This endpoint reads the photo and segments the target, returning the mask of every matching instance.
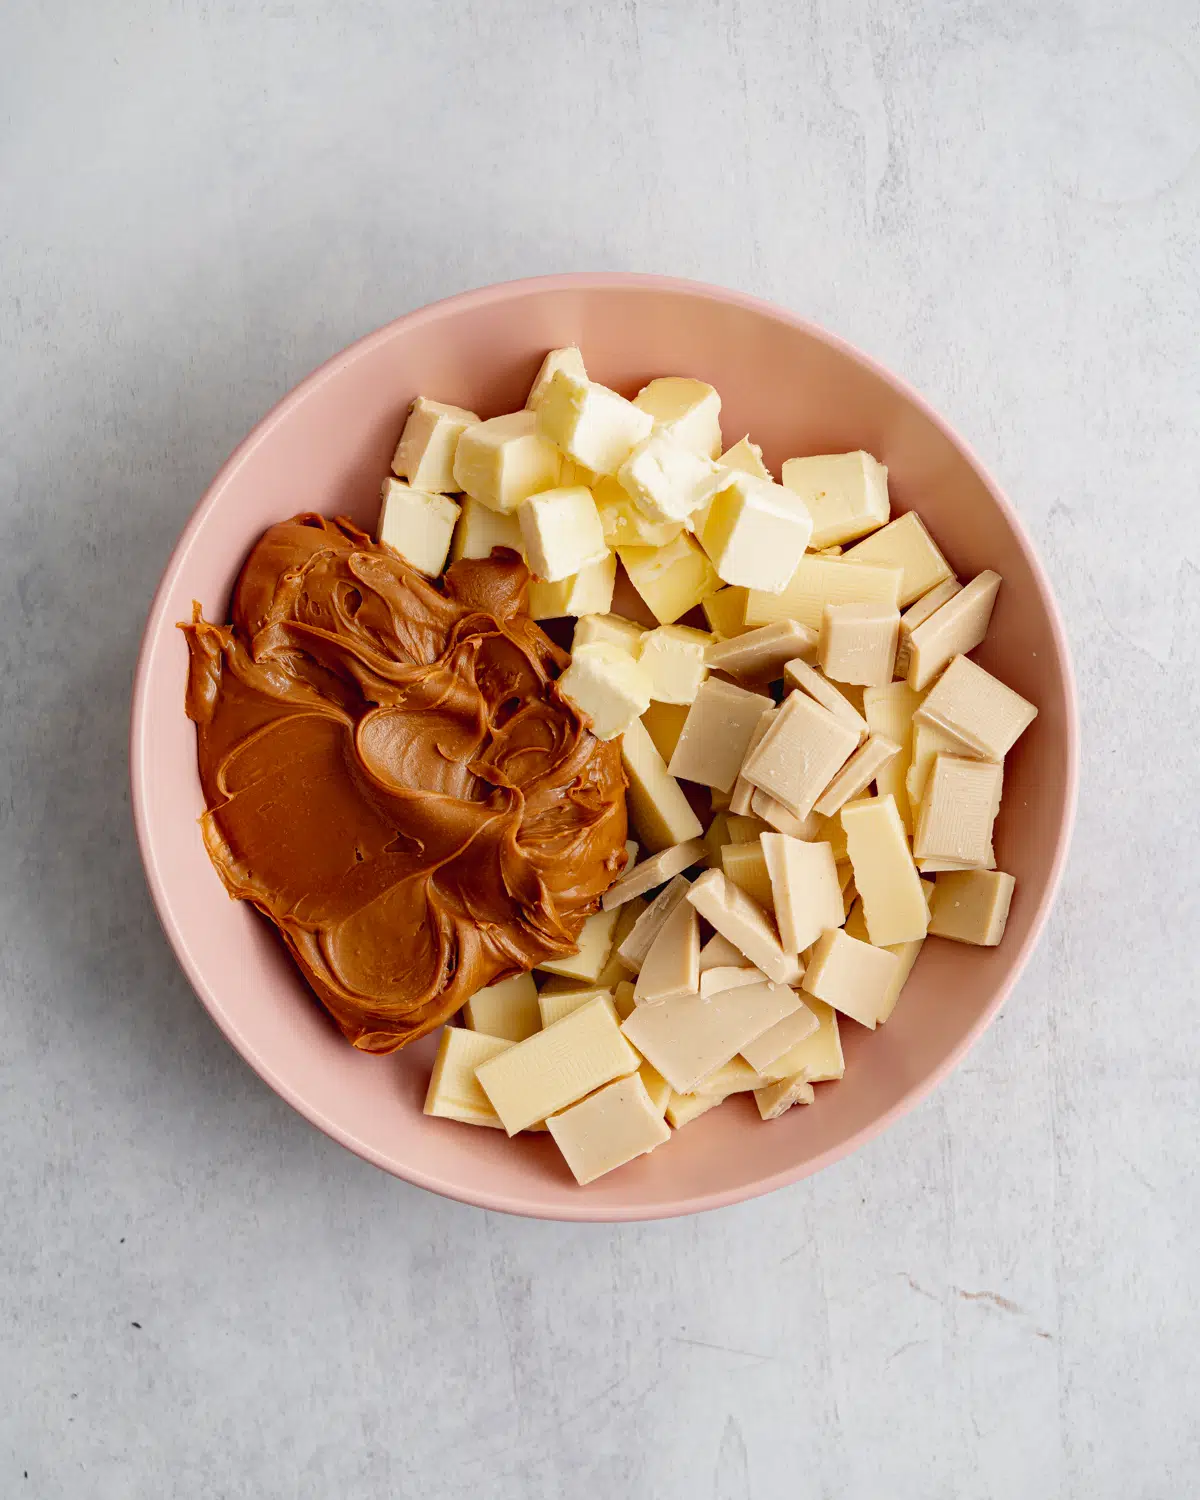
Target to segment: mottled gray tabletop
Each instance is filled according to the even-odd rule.
[[[8,0],[0,12],[0,967],[4,1024],[0,1051],[0,1495],[7,1497],[655,1497],[797,1495],[852,1500],[1182,1497],[1196,1490],[1200,1085],[1197,1001],[1200,600],[1200,33],[1194,1],[694,0],[273,3]],[[1076,653],[1084,731],[1080,819],[1065,887],[1038,954],[996,1025],[931,1101],[848,1161],[773,1197],[690,1221],[620,1228],[558,1227],[481,1214],[395,1182],[323,1138],[265,1089],[218,1035],[176,968],[151,911],[129,828],[125,739],[131,671],[144,610],[175,537],[210,476],[243,433],[312,365],[396,314],[468,286],[541,272],[595,268],[663,271],[725,283],[777,300],[852,339],[909,378],[965,432],[1017,502],[1055,579]]]

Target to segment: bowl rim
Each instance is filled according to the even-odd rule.
[[[1075,822],[1079,774],[1079,721],[1076,679],[1066,630],[1051,583],[1020,515],[970,445],[909,383],[844,338],[770,301],[729,288],[685,278],[634,272],[580,272],[516,279],[454,294],[406,313],[346,346],[298,383],[260,419],[222,465],[199,500],[173,548],[151,602],[141,638],[133,682],[129,739],[131,804],[138,847],[159,923],[191,986],[222,1033],[260,1078],[309,1122],[361,1158],[404,1181],[464,1204],[523,1217],[574,1222],[650,1221],[703,1212],[750,1200],[808,1177],[859,1149],[921,1103],[953,1070],[992,1022],[1019,980],[1041,936],[1061,883]],[[979,1018],[937,1068],[917,1082],[881,1115],[817,1157],[739,1187],[646,1205],[592,1207],[582,1192],[577,1203],[550,1206],[528,1202],[512,1193],[464,1188],[416,1168],[402,1165],[325,1114],[277,1074],[271,1062],[246,1040],[205,978],[180,929],[156,856],[143,795],[151,744],[151,717],[147,697],[155,645],[161,638],[169,597],[186,562],[198,531],[226,486],[278,423],[352,362],[393,337],[398,328],[438,319],[451,310],[468,310],[538,292],[638,288],[702,298],[741,308],[788,325],[857,362],[898,393],[942,433],[974,469],[1003,514],[1027,562],[1046,609],[1055,649],[1062,664],[1065,695],[1066,789],[1051,867],[1027,934],[1008,974]]]

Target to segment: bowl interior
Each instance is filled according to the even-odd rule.
[[[1050,905],[1073,805],[1075,737],[1070,669],[1053,601],[1018,522],[962,447],[923,404],[871,363],[818,331],[746,297],[653,278],[590,277],[519,283],[449,300],[383,329],[322,368],[271,414],[236,453],[202,502],[172,558],[149,619],[135,692],[132,762],[135,814],[151,887],[169,937],[199,994],[231,1041],[270,1084],[320,1127],[387,1170],[451,1196],[517,1212],[573,1218],[635,1218],[677,1213],[728,1203],[812,1171],[850,1149],[920,1097],[947,1070],[993,1014],[1018,972]],[[691,1125],[666,1147],[581,1191],[547,1137],[518,1138],[424,1117],[421,1108],[433,1047],[431,1039],[390,1058],[370,1058],[351,1049],[328,1021],[269,928],[247,905],[230,902],[204,854],[196,821],[202,809],[193,728],[182,712],[186,651],[176,625],[199,599],[210,619],[225,619],[232,583],[249,548],[267,524],[302,510],[349,515],[368,528],[408,403],[420,392],[492,415],[520,406],[545,349],[572,341],[582,346],[592,376],[629,394],[655,374],[682,373],[710,381],[721,392],[726,443],[750,431],[774,469],[791,454],[866,448],[888,465],[895,511],[917,508],[962,578],[990,566],[1005,578],[981,662],[1038,705],[1040,715],[1009,757],[996,849],[999,866],[1018,878],[1006,939],[994,951],[929,941],[892,1020],[875,1034],[844,1020],[845,1081],[818,1088],[818,1103],[763,1126],[750,1099],[736,1100]]]

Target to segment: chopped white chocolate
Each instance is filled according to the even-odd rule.
[[[672,775],[727,791],[733,787],[744,758],[747,746],[763,711],[771,706],[770,699],[711,676],[702,684],[692,705],[669,766]]]
[[[598,996],[547,1028],[477,1067],[476,1077],[510,1136],[562,1109],[615,1078],[634,1072],[641,1061],[621,1032],[611,1000]]]
[[[582,615],[577,619],[572,640],[572,651],[586,645],[605,644],[617,647],[636,660],[642,636],[646,633],[644,627],[620,616],[608,613]]]
[[[602,896],[602,905],[605,910],[618,906],[667,882],[704,857],[705,847],[702,839],[697,838],[667,848],[630,867]]]
[[[622,738],[622,762],[628,779],[627,800],[629,815],[643,845],[652,853],[702,835],[702,826],[678,783],[670,773],[643,722],[639,720],[629,725]]]
[[[810,843],[781,834],[763,834],[760,843],[772,897],[771,906],[776,917],[781,943],[785,951],[797,954],[812,945],[825,929],[841,926],[844,919],[842,898],[832,848],[826,843]]]
[[[767,1080],[760,1074],[740,1055],[736,1055],[699,1081],[694,1091],[699,1094],[716,1095],[723,1099],[738,1093],[747,1093],[766,1085]]]
[[[639,546],[618,547],[618,555],[634,587],[659,622],[665,624],[672,623],[698,605],[702,598],[717,589],[719,582],[715,569],[702,549],[688,533],[683,532],[670,542],[659,547]]]
[[[538,993],[531,974],[526,972],[486,987],[476,992],[465,1004],[464,1017],[468,1026],[474,1031],[514,1042],[521,1041],[540,1029],[541,1023],[538,1002]]]
[[[530,569],[541,580],[555,582],[570,577],[585,568],[606,559],[608,555],[598,512],[590,490],[581,486],[546,490],[525,500],[519,508],[518,517]]]
[[[751,812],[753,795],[756,789],[740,770],[731,793],[729,811],[736,816],[744,816]],[[765,737],[773,722],[778,711],[776,705],[771,705],[762,712],[746,746],[744,759],[749,757]]]
[[[729,880],[722,871],[710,870],[700,876],[687,892],[687,899],[715,930],[736,947],[752,965],[762,970],[773,983],[784,985],[794,983],[801,970],[797,959],[784,951],[774,922],[757,903]]]
[[[981,573],[932,613],[925,621],[910,632],[907,682],[917,691],[926,688],[955,656],[969,652],[984,641],[1001,582],[1000,575],[988,570]]]
[[[597,985],[612,989],[616,997],[621,982],[628,979],[632,971],[622,958],[620,951],[642,915],[648,908],[649,904],[643,897],[634,897],[619,907],[613,935],[613,943],[608,960],[598,976]]]
[[[721,398],[712,386],[698,380],[686,377],[660,377],[653,380],[639,392],[633,404],[651,416],[657,429],[668,434],[688,449],[709,459],[715,458],[721,449],[722,442],[719,419],[721,407]]]
[[[744,1045],[741,1055],[752,1068],[760,1072],[776,1063],[780,1058],[818,1031],[819,1023],[817,1016],[805,1003],[789,1016],[780,1021],[752,1042]]]
[[[425,1114],[493,1128],[503,1128],[502,1122],[476,1079],[475,1069],[514,1046],[511,1040],[457,1027],[445,1026],[441,1034],[423,1109]]]
[[[916,865],[922,875],[932,875],[938,873],[981,869],[992,870],[996,868],[994,852],[989,850],[988,858],[981,864],[969,862],[943,857],[924,857],[917,860]]]
[[[722,475],[716,464],[685,446],[669,433],[657,429],[636,446],[617,472],[618,481],[650,521],[690,526],[696,513],[706,507],[718,488]]]
[[[408,481],[413,488],[429,492],[453,492],[459,488],[454,475],[455,454],[462,431],[480,421],[476,414],[463,408],[418,396],[412,405],[391,464],[393,474]]]
[[[704,521],[700,541],[724,583],[779,594],[785,589],[803,555],[812,530],[812,520],[801,501],[781,485],[736,471],[724,471],[724,484],[714,493]]]
[[[663,922],[643,960],[635,986],[635,1001],[637,1005],[654,1005],[697,992],[699,985],[699,929],[696,911],[687,901],[677,904]]]
[[[888,1001],[890,987],[899,968],[899,960],[884,948],[873,946],[849,936],[843,930],[835,929],[824,933],[814,946],[810,961],[801,984],[804,990],[870,1029],[875,1029],[881,1010]]]
[[[659,754],[668,762],[673,755],[687,717],[689,704],[666,703],[652,699],[651,703],[641,717],[641,721]]]
[[[967,759],[940,753],[935,759],[917,817],[912,851],[917,859],[951,859],[966,865],[986,865],[992,861],[992,831],[1002,792],[1003,769],[1001,764]]]
[[[785,663],[784,674],[785,685],[792,688],[798,688],[831,713],[841,722],[854,731],[859,740],[866,739],[868,732],[868,724],[843,691],[825,679],[817,670],[801,658]]]
[[[839,1079],[843,1076],[845,1067],[836,1012],[828,1005],[814,997],[805,996],[805,1002],[818,1021],[818,1029],[807,1038],[794,1046],[762,1070],[766,1077],[775,1080],[801,1075],[813,1083]]]
[[[655,548],[666,545],[680,534],[683,528],[679,522],[657,522],[650,520],[620,483],[615,476],[602,476],[594,481],[592,488],[607,545],[614,549],[626,546],[641,546]]]
[[[811,836],[811,840],[829,843],[833,851],[835,860],[840,865],[848,861],[847,837],[840,812],[828,818],[817,816],[817,830]]]
[[[559,1147],[577,1182],[582,1186],[646,1153],[670,1139],[670,1130],[637,1072],[606,1085],[580,1102],[547,1118],[547,1128]]]
[[[720,856],[722,869],[725,876],[768,912],[772,910],[772,889],[761,841],[750,843],[731,843],[722,847]],[[791,949],[784,943],[785,950],[798,952],[798,949]]]
[[[588,377],[581,352],[578,347],[573,345],[548,351],[531,386],[525,405],[527,409],[535,410],[545,395],[554,376],[559,370],[563,370],[581,381],[587,381]]]
[[[599,740],[610,740],[624,733],[648,707],[650,700],[650,681],[640,666],[619,648],[602,644],[583,647],[574,652],[570,665],[558,680],[561,693],[581,712],[588,717],[592,731]]]
[[[607,553],[604,558],[559,581],[549,582],[532,577],[529,586],[529,613],[534,620],[552,619],[567,616],[604,615],[611,607],[616,575],[616,556]]]
[[[548,1027],[597,997],[613,1001],[613,993],[608,987],[597,985],[581,985],[559,980],[545,985],[539,993],[537,999],[541,1028]]]
[[[451,561],[489,557],[494,547],[507,547],[524,557],[524,544],[516,514],[495,511],[470,496],[463,496],[460,515],[455,528],[450,550]]]
[[[890,1016],[921,951],[924,938],[908,942],[888,945],[886,949],[898,959],[899,965],[877,1010],[877,1024],[883,1024]],[[865,942],[869,941],[861,900],[856,900],[847,917],[844,930],[850,936]],[[921,881],[928,902],[932,894],[932,881]]]
[[[538,434],[554,444],[568,459],[586,466],[600,475],[614,474],[639,442],[649,434],[653,424],[650,416],[610,389],[560,368],[555,372],[539,402],[536,414]]]
[[[378,526],[378,540],[394,550],[418,571],[430,577],[436,577],[444,568],[461,508],[448,495],[415,489],[403,481],[389,476],[382,485],[382,505]]]
[[[596,982],[609,958],[613,946],[617,914],[617,910],[597,912],[585,919],[578,941],[576,952],[541,961],[537,966],[538,970],[582,981]]]
[[[633,973],[640,971],[646,957],[665,923],[678,906],[685,900],[691,883],[681,874],[673,878],[641,914],[618,950],[619,957],[628,970]]]
[[[629,979],[617,982],[614,991],[614,1008],[619,1020],[624,1021],[636,1009],[636,1002],[634,998],[634,983]]]
[[[761,447],[751,441],[748,434],[720,455],[718,462],[721,467],[746,473],[762,479],[771,480],[773,477],[763,460]]]
[[[856,888],[862,901],[871,943],[881,947],[924,938],[928,923],[928,910],[920,879],[910,854],[908,840],[893,797],[885,796],[852,802],[840,811]]]
[[[971,749],[955,736],[936,726],[922,721],[914,716],[912,727],[912,747],[910,768],[906,776],[906,790],[912,810],[914,822],[936,756],[943,753],[976,759]]]
[[[940,874],[936,878],[929,933],[963,943],[995,947],[1003,937],[1015,883],[1014,876],[1000,871],[971,870],[964,872]]]
[[[699,979],[699,993],[704,997],[750,984],[766,982],[766,975],[754,967],[726,966],[714,966],[701,971]]]
[[[705,656],[711,637],[707,632],[680,625],[664,625],[644,633],[640,641],[637,660],[650,679],[652,700],[678,705],[691,704],[708,674]]]
[[[814,1086],[802,1076],[789,1077],[755,1090],[755,1098],[762,1120],[767,1121],[779,1118],[796,1104],[813,1104],[815,1097]]]
[[[852,541],[884,525],[890,516],[886,468],[865,451],[789,459],[784,462],[781,473],[782,483],[802,499],[813,519],[812,549],[817,550]]]
[[[751,812],[768,824],[775,830],[795,838],[811,841],[817,837],[821,820],[815,812],[802,819],[797,817],[782,803],[759,788],[754,788],[751,799]]]
[[[726,814],[726,826],[728,837],[722,842],[733,844],[756,843],[762,834],[771,831],[758,817],[749,814],[745,815],[736,814],[731,811]]]
[[[872,734],[855,752],[829,784],[815,805],[815,812],[830,817],[853,799],[859,797],[870,785],[880,771],[900,755],[900,746],[883,736]]]
[[[899,635],[899,612],[892,606],[876,604],[830,605],[825,606],[818,657],[822,672],[835,681],[866,686],[881,686],[891,681]]]
[[[559,478],[561,458],[555,446],[537,431],[537,418],[533,412],[523,411],[490,419],[467,427],[459,437],[454,460],[454,482],[456,487],[494,510],[513,511],[530,495],[555,487]]]
[[[910,511],[894,520],[846,551],[845,557],[853,562],[900,568],[903,574],[898,605],[903,609],[944,582],[953,578],[952,569],[915,511]]]
[[[786,664],[796,658],[815,662],[818,643],[818,633],[794,621],[787,620],[746,631],[730,639],[719,639],[710,643],[705,653],[708,667],[751,682],[767,682],[780,678]]]
[[[826,604],[877,603],[897,608],[902,578],[901,570],[849,562],[840,557],[828,557],[810,553],[801,558],[783,592],[775,595],[752,587],[746,598],[745,623],[750,628],[792,618],[819,632]]]
[[[897,679],[906,679],[910,663],[912,631],[926,620],[940,607],[959,592],[962,586],[953,576],[929,591],[901,613],[900,632],[894,673]]]
[[[677,1130],[724,1102],[719,1095],[680,1094],[672,1090],[665,1113],[666,1119],[673,1128]]]
[[[644,1060],[639,1067],[637,1076],[640,1077],[653,1106],[659,1117],[663,1117],[672,1092],[669,1084],[652,1064]]]
[[[701,598],[700,604],[710,628],[716,636],[722,639],[730,639],[743,633],[746,629],[744,618],[748,590],[726,585]]]
[[[793,692],[785,699],[762,741],[746,759],[741,770],[748,780],[780,801],[800,819],[812,811],[822,792],[857,747],[858,734],[803,692]]]
[[[912,831],[912,813],[905,782],[912,757],[913,717],[922,697],[903,682],[893,682],[880,687],[867,688],[864,693],[864,715],[872,735],[882,736],[898,745],[899,753],[880,767],[874,775],[879,796],[893,795],[907,832]]]
[[[748,971],[755,972],[740,949],[716,932],[701,949],[700,958],[700,966],[701,976],[716,968],[730,968],[745,967]]]
[[[1020,695],[964,655],[953,659],[922,702],[917,716],[922,721],[934,724],[959,738],[986,760],[1001,760],[1037,715],[1037,709]]]
[[[652,1063],[678,1093],[695,1092],[701,1081],[774,1024],[796,1010],[803,1000],[784,984],[765,983],[721,992],[704,999],[696,994],[640,1007],[621,1025],[624,1033],[642,1055]]]

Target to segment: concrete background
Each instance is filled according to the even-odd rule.
[[[1197,1009],[1200,554],[1200,15],[1193,1],[696,0],[271,3],[8,0],[0,12],[0,1005],[0,1495],[18,1497],[661,1497],[793,1495],[876,1500],[1186,1497],[1197,1487],[1200,1056]],[[221,1039],[182,980],[151,913],[128,823],[125,742],[129,679],[144,610],[174,538],[216,467],[252,423],[312,365],[397,313],[471,285],[542,272],[598,268],[661,271],[723,282],[772,298],[848,336],[908,377],[966,433],[1018,503],[1058,585],[1077,657],[1085,732],[1081,816],[1065,890],[1038,955],[997,1025],[931,1102],[852,1159],[775,1197],[692,1221],[616,1229],[548,1226],[491,1217],[399,1185],[326,1141],[266,1091]]]

